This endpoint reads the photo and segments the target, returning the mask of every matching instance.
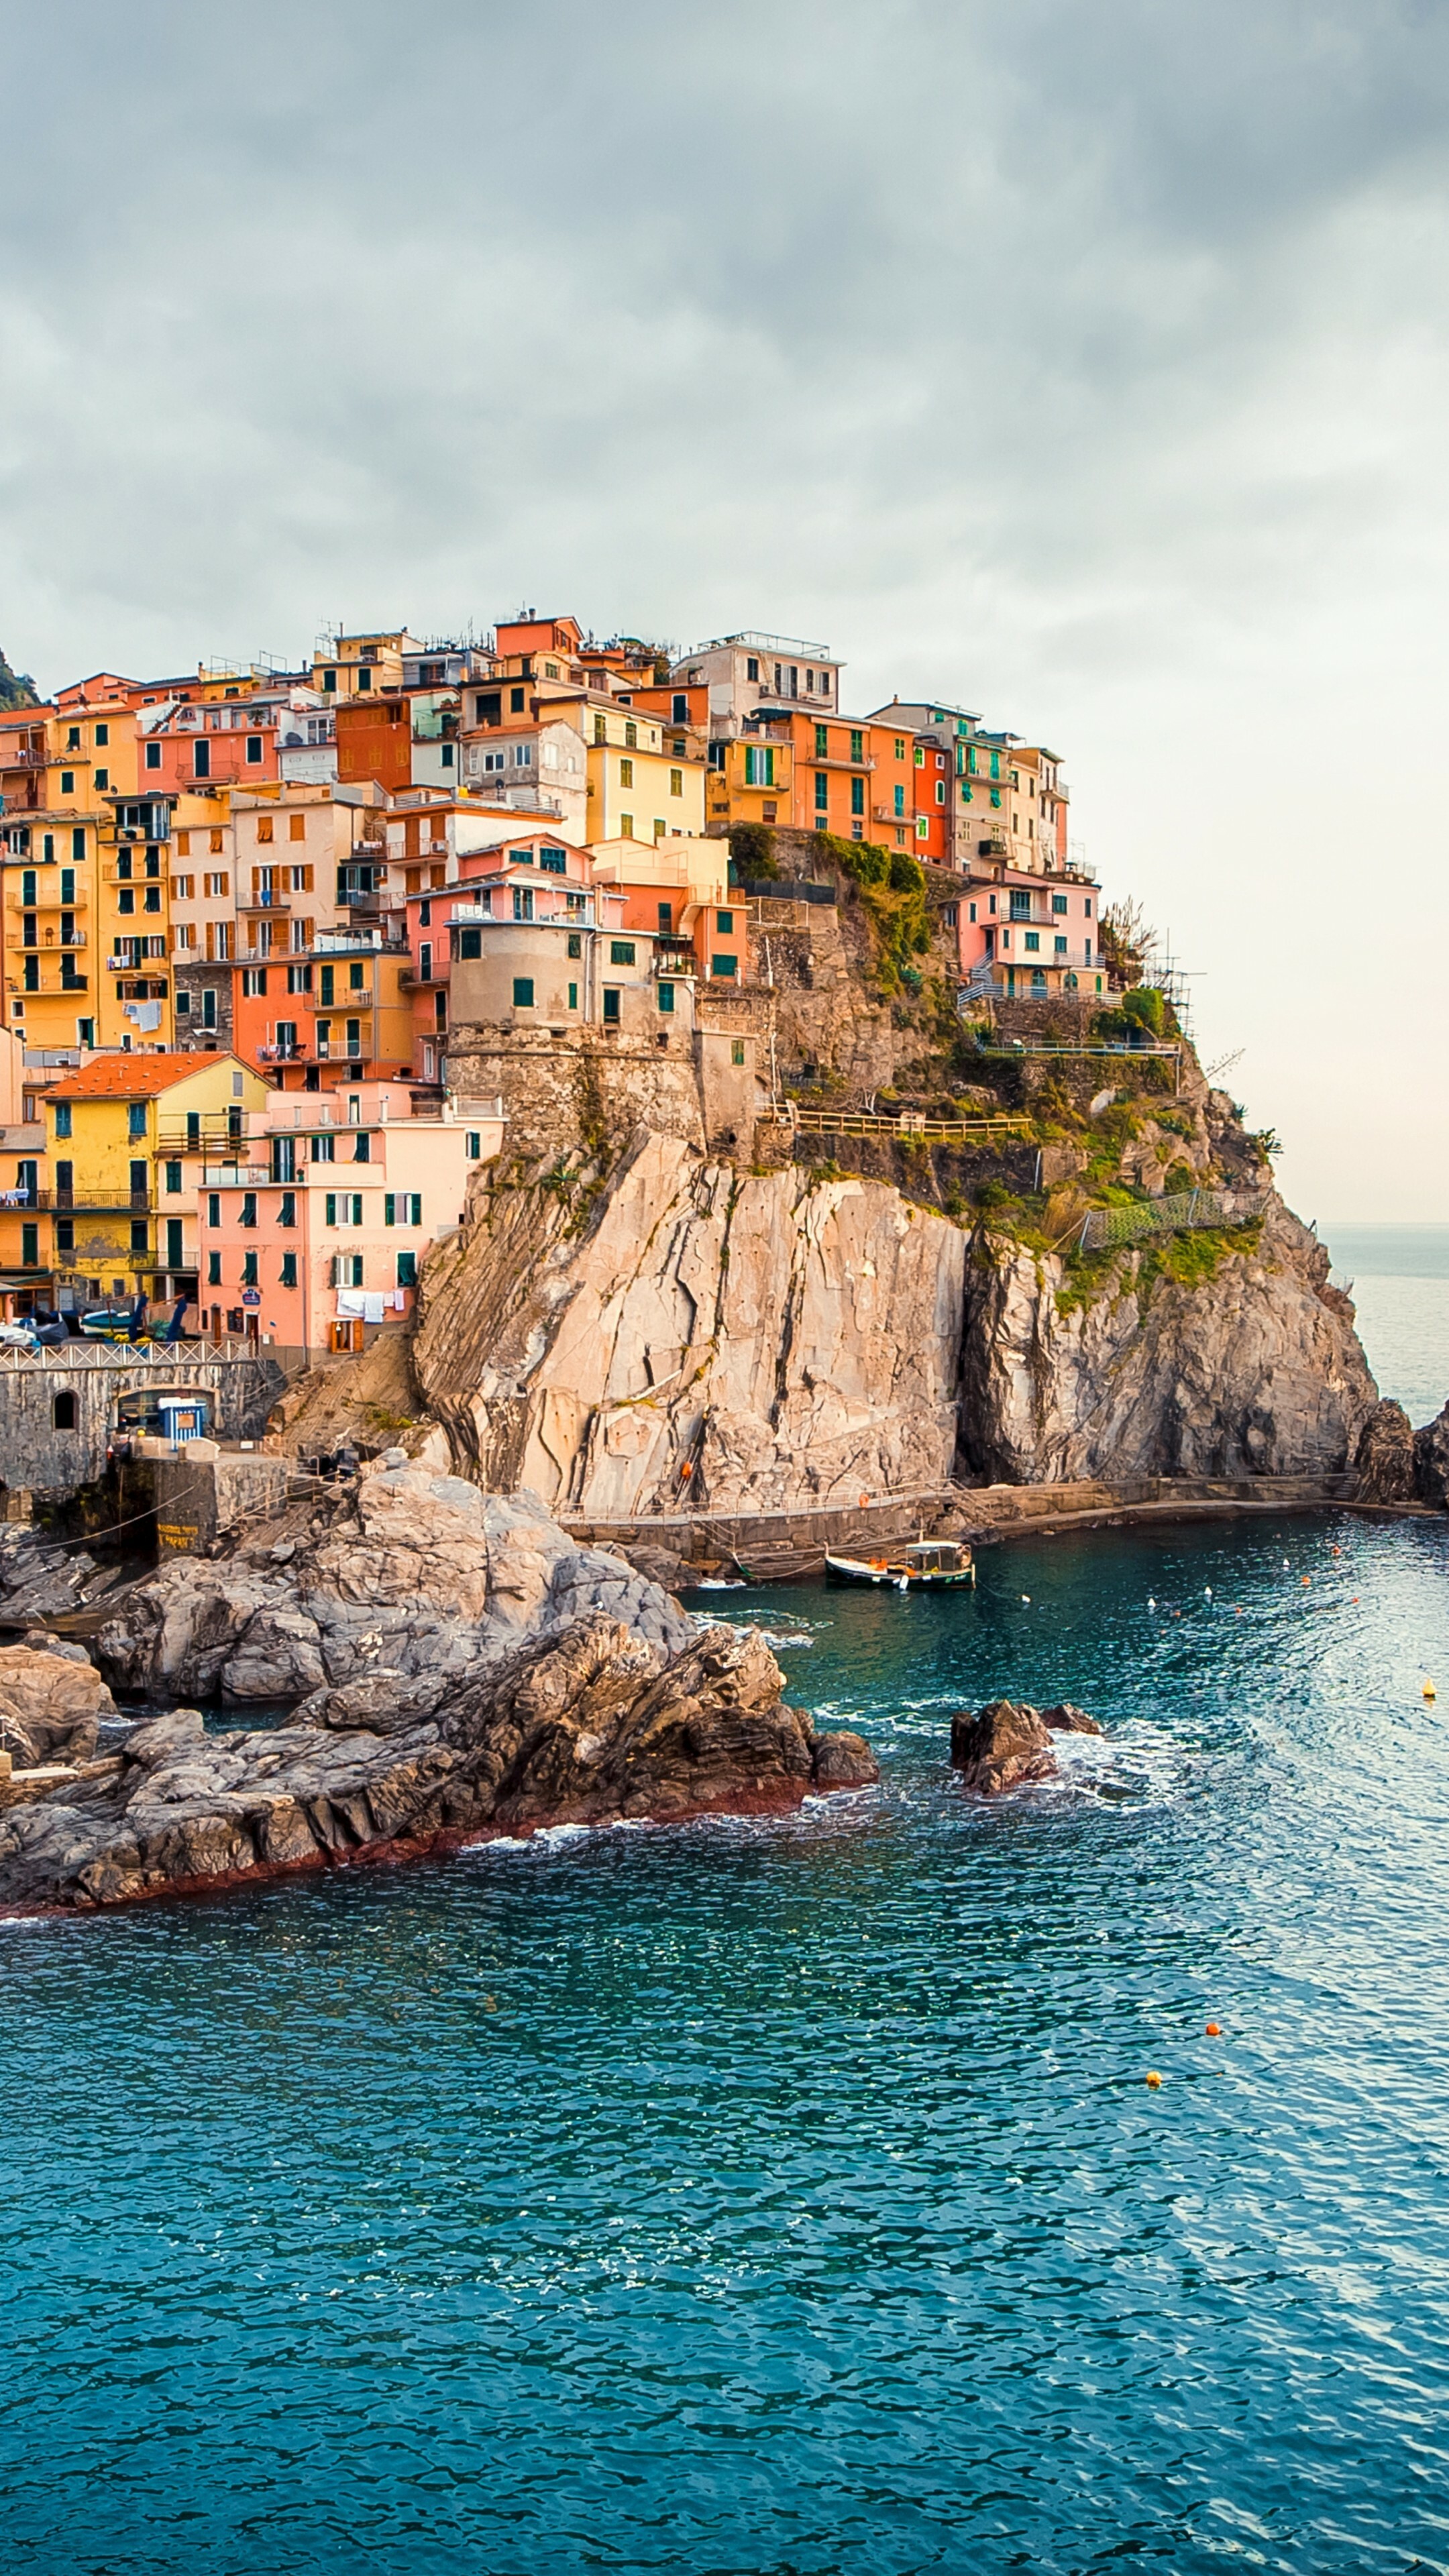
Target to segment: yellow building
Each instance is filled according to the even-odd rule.
[[[404,629],[363,634],[325,636],[320,639],[312,660],[311,685],[330,700],[400,689],[403,684],[403,655],[416,655],[426,649]]]
[[[169,1045],[173,1034],[167,959],[166,798],[139,790],[134,685],[103,673],[61,693],[54,709],[46,709],[43,802],[24,816],[7,817],[3,888],[4,1020],[34,1050]]]
[[[592,844],[626,838],[651,843],[676,836],[703,837],[705,766],[697,759],[674,753],[664,740],[664,729],[657,719],[591,698],[579,711],[585,734],[587,766],[587,841]]]
[[[40,1263],[80,1297],[145,1294],[158,1299],[196,1294],[197,1231],[196,1180],[203,1153],[241,1135],[246,1111],[262,1108],[270,1089],[259,1073],[228,1053],[191,1057],[134,1052],[99,1055],[51,1087],[45,1098]]]

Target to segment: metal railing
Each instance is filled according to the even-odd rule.
[[[1197,1188],[1152,1203],[1090,1210],[1083,1220],[1077,1250],[1087,1252],[1127,1245],[1155,1236],[1180,1230],[1250,1224],[1261,1212],[1261,1205],[1244,1210],[1229,1211],[1227,1192]]]

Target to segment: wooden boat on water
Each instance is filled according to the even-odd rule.
[[[871,1556],[859,1558],[826,1551],[826,1569],[830,1580],[897,1588],[900,1592],[975,1587],[973,1550],[965,1543],[920,1540],[913,1543],[889,1542]]]

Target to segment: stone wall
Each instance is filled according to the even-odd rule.
[[[449,1041],[449,1064],[455,1088],[474,1096],[501,1096],[507,1123],[506,1153],[529,1159],[554,1159],[595,1138],[615,1147],[640,1123],[701,1146],[705,1135],[690,1034],[663,1030],[648,1044],[626,1032],[613,1039],[600,1028],[555,1034],[474,1024],[454,1028]]]
[[[69,1349],[7,1356],[0,1363],[0,1482],[9,1489],[27,1488],[43,1499],[60,1499],[103,1477],[121,1396],[141,1392],[161,1392],[172,1388],[205,1390],[215,1398],[214,1427],[223,1438],[259,1437],[269,1409],[285,1385],[281,1369],[270,1359],[142,1359],[121,1347],[73,1344]]]

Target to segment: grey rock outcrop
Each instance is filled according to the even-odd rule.
[[[1377,1404],[1367,1418],[1360,1433],[1354,1457],[1359,1500],[1395,1504],[1415,1500],[1417,1482],[1415,1436],[1403,1406],[1385,1398]]]
[[[1349,1466],[1377,1393],[1352,1325],[1352,1307],[1328,1282],[1328,1255],[1316,1238],[1273,1198],[1255,1251],[1225,1255],[1212,1278],[1190,1287],[1162,1279],[1140,1288],[1141,1255],[1124,1253],[1105,1288],[1083,1303],[1071,1299],[1063,1262],[981,1239],[970,1271],[962,1394],[962,1446],[970,1471],[1002,1481],[1051,1482],[1098,1476],[1329,1474]]]
[[[51,1618],[79,1607],[98,1570],[94,1559],[83,1549],[47,1543],[40,1533],[25,1524],[0,1524],[0,1617],[8,1624]]]
[[[1441,1509],[1449,1506],[1449,1403],[1432,1422],[1418,1430],[1413,1437],[1414,1486],[1419,1500]]]
[[[145,1698],[288,1704],[383,1678],[398,1694],[416,1683],[433,1695],[512,1651],[525,1638],[559,1631],[582,1616],[614,1618],[648,1643],[678,1653],[694,1639],[695,1625],[673,1600],[608,1551],[580,1549],[530,1495],[487,1495],[468,1482],[408,1466],[368,1474],[313,1523],[263,1540],[222,1562],[176,1559],[131,1593],[97,1639],[97,1657],[116,1689]]]
[[[524,1834],[545,1823],[788,1812],[812,1789],[857,1786],[875,1777],[875,1764],[858,1737],[817,1737],[808,1718],[783,1704],[779,1670],[757,1632],[710,1628],[676,1651],[609,1616],[592,1615],[518,1643],[459,1682],[419,1674],[401,1695],[374,1681],[332,1688],[280,1729],[208,1734],[200,1712],[180,1708],[135,1729],[116,1756],[0,1817],[0,1910],[92,1909],[170,1893],[209,1891],[284,1872],[434,1854],[487,1834]]]

